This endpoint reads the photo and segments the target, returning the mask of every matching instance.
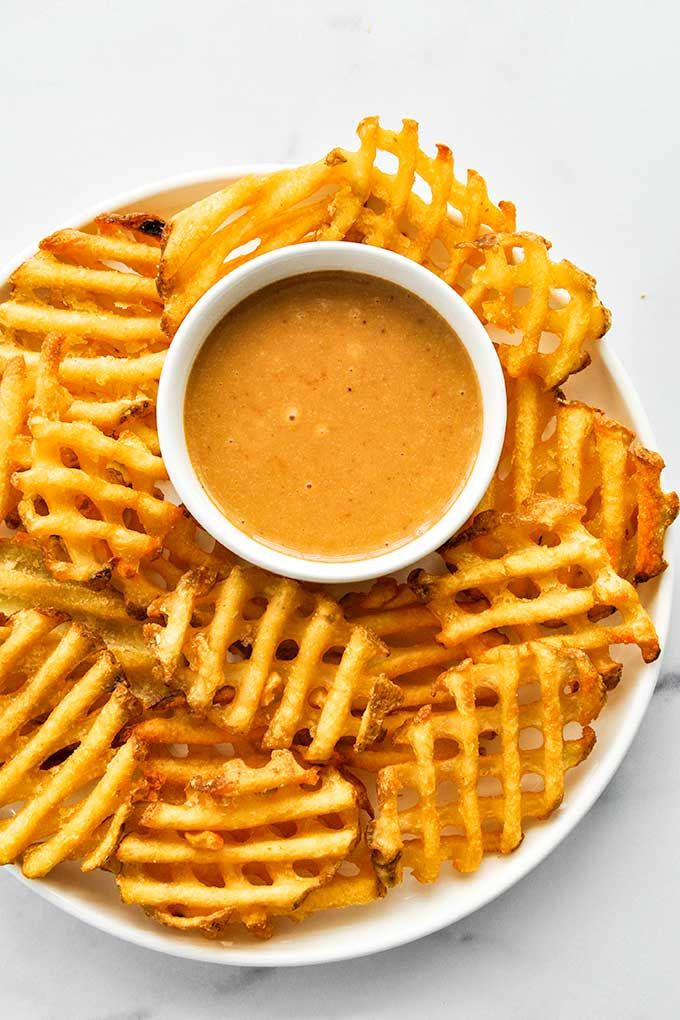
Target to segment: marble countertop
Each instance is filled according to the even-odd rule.
[[[614,310],[613,344],[633,377],[668,463],[665,484],[680,487],[680,445],[674,375],[679,369],[676,305],[680,263],[676,193],[679,150],[675,104],[680,19],[670,0],[639,5],[579,0],[571,4],[463,0],[415,5],[396,0],[306,3],[127,0],[94,7],[83,0],[48,3],[6,0],[2,6],[3,190],[0,256],[8,257],[70,215],[109,194],[190,169],[248,161],[303,161],[337,144],[351,144],[354,123],[375,111],[390,125],[407,115],[420,119],[426,144],[445,139],[455,151],[458,169],[472,164],[483,172],[495,197],[511,197],[518,205],[520,224],[554,239],[556,252],[595,272],[604,301]],[[188,1017],[387,1017],[407,1015],[528,1018],[678,1016],[677,952],[680,885],[677,874],[680,804],[675,779],[680,761],[680,641],[673,635],[666,648],[660,683],[631,751],[599,802],[550,858],[504,896],[457,925],[412,945],[371,958],[316,968],[281,970],[228,968],[171,959],[120,942],[60,913],[5,874],[0,875],[0,1014],[14,1020],[171,1020]]]

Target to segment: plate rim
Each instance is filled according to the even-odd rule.
[[[101,907],[59,892],[43,882],[27,879],[16,864],[5,869],[25,887],[71,916],[105,933],[132,944],[170,956],[226,966],[267,967],[304,966],[336,962],[372,955],[414,942],[461,920],[485,906],[511,888],[551,854],[592,808],[622,763],[646,713],[660,674],[670,627],[674,578],[675,536],[671,529],[666,535],[664,552],[669,565],[657,581],[654,621],[662,648],[661,657],[641,668],[628,717],[605,752],[605,756],[578,796],[544,824],[550,836],[531,847],[525,846],[523,854],[505,857],[503,871],[480,895],[473,908],[459,911],[423,912],[423,924],[403,932],[396,925],[393,935],[380,939],[369,949],[339,938],[335,952],[306,950],[298,956],[293,942],[272,950],[270,941],[266,956],[259,956],[257,943],[247,948],[224,946],[206,941],[205,946],[145,929],[133,930],[107,914]],[[251,174],[265,175],[297,165],[289,163],[243,163],[196,170],[167,177],[118,193],[70,217],[53,229],[77,228],[89,224],[100,214],[130,207],[173,190]],[[643,443],[651,449],[656,449],[654,434],[646,411],[626,369],[604,338],[598,345],[597,351],[611,377]],[[40,238],[0,266],[0,287],[4,287],[11,273],[37,250]]]

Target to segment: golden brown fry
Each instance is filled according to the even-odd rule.
[[[407,759],[409,755],[403,746],[395,743],[394,736],[420,707],[433,704],[446,704],[449,699],[445,692],[437,688],[435,682],[443,669],[471,657],[476,659],[504,639],[493,632],[475,637],[459,645],[449,647],[436,640],[441,627],[436,617],[407,584],[399,584],[391,578],[382,578],[368,592],[348,594],[340,601],[346,616],[352,623],[364,626],[378,635],[388,648],[388,657],[380,667],[386,676],[399,687],[402,695],[400,705],[389,713],[383,720],[379,737],[368,747],[358,750],[348,741],[340,740],[337,751],[348,765],[373,773],[388,765]]]
[[[190,570],[201,567],[209,568],[219,580],[227,576],[235,561],[233,554],[216,543],[205,533],[184,508],[180,507],[181,513],[164,538],[160,551],[151,558],[140,562],[139,572],[131,576],[123,576],[120,571],[115,570],[112,579],[114,586],[123,594],[128,613],[136,618],[144,619],[151,602],[176,588],[183,574]]]
[[[594,279],[567,261],[553,262],[549,256],[549,243],[537,235],[526,233],[508,233],[487,236],[459,245],[457,249],[461,262],[454,285],[485,325],[502,332],[492,332],[500,358],[508,375],[514,378],[532,373],[540,377],[547,389],[560,384],[571,374],[585,368],[591,360],[586,345],[603,337],[610,325],[610,314],[597,297]]]
[[[470,170],[464,183],[454,176],[453,155],[448,147],[439,144],[434,158],[427,156],[419,147],[417,122],[404,119],[401,131],[395,132],[380,126],[373,117],[361,122],[357,130],[360,139],[370,131],[377,157],[371,171],[370,196],[360,211],[348,235],[348,239],[388,248],[425,265],[452,284],[458,271],[454,249],[462,241],[475,239],[487,231],[498,232],[515,230],[514,206],[506,201],[494,206],[489,198],[483,177]],[[381,169],[378,162],[381,153],[388,153],[397,160],[396,173],[390,173]],[[426,200],[417,192],[423,184],[429,193]]]
[[[404,866],[421,882],[434,882],[445,859],[463,873],[477,870],[486,851],[512,852],[522,840],[525,820],[548,817],[563,800],[565,772],[582,762],[594,744],[595,734],[588,724],[597,717],[604,700],[604,686],[585,654],[575,649],[556,648],[539,641],[525,645],[500,647],[489,654],[489,663],[467,662],[444,673],[439,681],[456,706],[448,710],[424,707],[396,738],[408,752],[408,759],[383,769],[378,776],[379,814],[368,836],[378,873],[387,886],[400,882]],[[565,726],[578,722],[578,735],[565,735]],[[443,742],[449,754],[442,758],[436,749]],[[416,800],[407,807],[409,793]]]
[[[167,693],[167,688],[155,679],[153,673],[154,660],[145,642],[141,623],[129,617],[121,596],[111,588],[95,591],[83,584],[56,579],[46,567],[42,551],[37,544],[20,535],[14,540],[0,539],[0,612],[5,618],[20,609],[38,606],[48,606],[55,610],[63,612],[101,638],[120,664],[133,693],[146,705],[156,702]]]
[[[161,458],[151,453],[142,441],[129,431],[116,438],[107,435],[89,421],[63,421],[62,389],[56,380],[64,343],[51,335],[43,344],[37,376],[34,408],[29,423],[32,438],[29,469],[13,474],[12,483],[20,490],[19,515],[28,533],[46,544],[48,566],[57,578],[99,583],[110,578],[114,565],[123,576],[137,572],[140,561],[159,551],[163,539],[182,512],[164,499],[156,484],[168,478]]]
[[[12,477],[16,468],[25,467],[30,443],[27,425],[27,417],[30,388],[26,375],[26,368],[22,357],[14,357],[9,360],[4,369],[0,383],[0,521],[4,521],[16,507],[20,495],[12,484]]]
[[[632,582],[643,582],[666,568],[663,550],[665,532],[678,514],[678,497],[674,492],[664,493],[659,482],[664,465],[662,458],[641,445],[632,432],[597,409],[577,401],[568,401],[558,392],[546,391],[535,377],[529,376],[508,381],[508,425],[504,450],[496,475],[483,504],[503,512],[518,509],[524,500],[535,494],[556,496],[585,506],[583,522],[590,532],[603,540],[617,572]]]
[[[293,921],[302,921],[318,911],[367,905],[385,897],[386,890],[375,871],[364,837],[341,864],[329,882],[309,893],[300,905],[288,915]]]
[[[71,359],[70,372],[85,361],[75,394],[62,380],[62,366],[66,360],[67,345],[63,338],[51,333],[46,337],[35,365],[35,411],[47,417],[67,422],[83,421],[96,426],[104,432],[118,434],[125,429],[131,419],[154,415],[158,381],[165,352],[144,355],[143,359],[105,358]],[[135,372],[134,365],[139,368],[142,360],[146,362],[147,373],[143,380]],[[107,390],[101,389],[104,381]]]
[[[432,684],[443,668],[469,657],[477,658],[499,641],[494,635],[475,636],[463,644],[453,647],[442,644],[437,638],[440,626],[436,617],[407,584],[399,584],[390,578],[379,579],[367,593],[350,593],[341,600],[343,611],[350,622],[364,627],[379,637],[388,648],[388,658],[378,666],[383,674],[399,686],[402,693],[399,709],[419,707],[432,702]]]
[[[486,325],[495,329],[499,355],[511,377],[537,373],[550,388],[589,363],[587,344],[600,338],[609,327],[609,314],[597,297],[594,280],[567,261],[553,262],[549,256],[549,243],[535,234],[515,232],[514,207],[509,203],[492,203],[482,176],[471,170],[465,183],[454,177],[452,151],[440,145],[432,158],[419,149],[417,122],[406,119],[399,133],[383,128],[376,118],[366,118],[356,129],[361,143],[358,152],[337,149],[322,161],[269,176],[245,178],[177,213],[168,226],[159,273],[159,289],[165,299],[164,327],[170,337],[198,298],[221,277],[260,253],[305,240],[347,239],[381,246],[398,252],[426,266],[459,291]],[[396,172],[386,172],[380,165],[383,153],[397,159]]]
[[[161,301],[154,282],[159,256],[158,241],[119,225],[120,237],[71,229],[62,230],[43,240],[38,253],[20,266],[11,277],[11,297],[0,305],[0,323],[6,339],[18,350],[36,351],[50,332],[68,338],[86,354],[114,354],[131,355],[143,350],[162,350],[166,345],[160,326]]]
[[[159,275],[159,290],[165,302],[163,325],[171,337],[188,311],[205,291],[233,268],[269,249],[313,238],[321,230],[325,238],[343,235],[368,195],[369,173],[374,151],[370,138],[366,137],[357,153],[335,153],[316,163],[290,170],[283,170],[266,177],[251,176],[242,179],[177,214],[168,225]]]
[[[88,421],[109,433],[127,427],[141,415],[155,438],[155,402],[167,341],[160,328],[161,301],[155,284],[160,249],[158,236],[150,237],[146,230],[162,231],[162,222],[142,215],[106,216],[94,226],[98,233],[69,229],[58,232],[42,241],[39,252],[20,266],[11,277],[11,298],[0,305],[0,364],[5,365],[18,355],[24,359],[30,398],[39,372],[40,352],[48,338],[63,345],[63,356],[51,358],[51,399],[63,421]]]
[[[115,750],[115,739],[136,708],[136,701],[120,681],[119,670],[114,658],[79,624],[71,623],[66,630],[66,615],[45,610],[25,609],[14,615],[0,633],[0,751],[3,762],[0,772],[0,806],[20,805],[13,816],[0,822],[0,863],[10,863],[23,857],[22,869],[28,877],[42,877],[64,858],[84,857],[83,870],[100,865],[116,843],[118,833],[130,809],[141,750],[136,739]]]
[[[159,274],[159,289],[165,300],[164,327],[170,336],[199,297],[222,276],[260,253],[305,240],[354,240],[389,248],[425,264],[452,284],[462,259],[453,251],[459,242],[474,239],[488,231],[513,231],[514,207],[509,203],[492,204],[482,178],[472,170],[464,183],[454,177],[452,154],[441,145],[432,159],[419,148],[416,122],[406,119],[399,133],[381,127],[376,116],[364,119],[357,128],[360,144],[356,152],[337,148],[319,162],[263,177],[243,178],[177,214],[168,225]],[[394,175],[379,168],[380,154],[387,153],[399,160]],[[426,200],[417,191],[430,190]]]
[[[419,570],[412,577],[413,586],[442,624],[441,639],[450,646],[499,630],[507,641],[523,641],[538,638],[557,647],[576,647],[590,652],[596,665],[611,687],[619,678],[621,666],[609,658],[608,647],[618,644],[638,644],[646,662],[658,657],[659,647],[655,629],[634,588],[614,571],[603,543],[582,527],[582,506],[546,497],[530,501],[514,514],[481,513],[468,530],[455,538],[443,552],[449,574],[432,577]],[[623,622],[610,622],[607,614],[617,609]]]
[[[301,767],[289,751],[281,750],[263,754],[250,750],[248,764],[222,743],[223,754],[206,743],[210,735],[228,739],[224,732],[206,724],[198,726],[182,711],[167,718],[150,720],[135,731],[138,738],[153,744],[145,770],[153,798],[139,806],[117,851],[120,870],[117,881],[124,902],[140,904],[162,923],[185,930],[196,930],[209,937],[219,937],[231,923],[240,922],[257,935],[269,937],[273,918],[294,911],[311,892],[330,881],[340,865],[351,853],[360,836],[359,810],[362,802],[356,786],[332,767]],[[183,756],[174,758],[166,747],[187,744]]]
[[[129,434],[117,440],[104,435],[94,426],[86,422],[67,423],[36,416],[31,419],[32,445],[32,466],[27,470],[14,474],[13,483],[22,493],[18,512],[28,533],[46,543],[46,560],[56,578],[98,583],[109,578],[114,564],[123,572],[135,572],[141,560],[159,550],[163,538],[178,516],[178,508],[161,498],[155,484],[166,477],[163,462],[150,453],[141,441]],[[126,523],[131,516],[141,530]],[[69,466],[63,459],[72,455],[74,459]]]
[[[310,761],[327,761],[340,737],[351,737],[359,749],[376,739],[384,715],[400,701],[400,691],[379,670],[385,647],[362,628],[347,625],[337,605],[328,596],[310,593],[294,581],[273,577],[258,569],[235,566],[225,581],[215,583],[215,575],[205,568],[188,572],[173,592],[149,606],[149,615],[164,622],[147,626],[146,632],[165,678],[182,682],[190,707],[228,730],[245,734],[257,723],[267,719],[262,744],[268,748],[290,748],[303,730],[308,730],[312,740],[303,752]],[[185,660],[189,670],[180,673]]]

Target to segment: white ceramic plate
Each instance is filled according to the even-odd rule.
[[[185,958],[243,966],[309,965],[367,955],[418,939],[470,914],[515,884],[552,851],[593,805],[621,762],[639,726],[653,692],[659,672],[659,662],[644,666],[637,654],[627,654],[624,678],[596,723],[597,745],[586,762],[568,774],[563,805],[549,820],[530,827],[521,846],[509,857],[489,856],[474,875],[463,877],[447,867],[433,886],[420,886],[412,878],[375,905],[321,913],[298,925],[281,921],[274,939],[261,943],[235,933],[234,941],[212,941],[167,930],[148,919],[141,909],[121,904],[113,878],[105,874],[83,875],[75,864],[62,865],[47,880],[26,881],[17,867],[11,870],[27,887],[68,913],[108,933],[150,949]],[[649,448],[656,448],[650,425],[633,386],[610,346],[616,339],[611,336],[594,348],[592,366],[567,384],[567,393],[594,403],[632,427]],[[122,196],[116,196],[65,225],[82,227],[103,211],[148,211],[165,217],[221,186],[248,173],[268,173],[281,167],[272,165],[227,167],[164,181]],[[654,620],[663,647],[670,623],[672,571],[670,567],[661,578],[642,587],[643,599]],[[1,281],[36,248],[32,245],[0,277]],[[666,555],[672,564],[670,544]]]

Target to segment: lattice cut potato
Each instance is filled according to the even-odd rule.
[[[351,741],[341,740],[336,749],[346,764],[374,774],[388,764],[396,763],[408,758],[408,751],[394,741],[394,736],[420,707],[448,701],[445,691],[437,689],[435,682],[444,669],[469,657],[476,658],[502,640],[494,634],[486,634],[452,647],[443,644],[436,638],[441,627],[436,617],[407,584],[399,583],[391,578],[382,578],[374,583],[369,591],[348,593],[340,602],[347,619],[366,628],[380,637],[389,652],[381,670],[400,688],[401,703],[384,717],[378,736],[370,746],[358,750]]]
[[[358,124],[359,148],[355,151],[337,148],[320,161],[265,176],[249,176],[231,184],[173,216],[164,233],[164,246],[159,275],[159,289],[165,301],[164,326],[170,337],[198,298],[220,278],[258,254],[302,241],[347,239],[386,247],[424,264],[452,283],[462,258],[453,256],[455,245],[490,231],[514,231],[514,207],[509,203],[493,204],[482,176],[471,170],[463,182],[454,177],[452,152],[445,146],[438,146],[434,157],[427,156],[419,146],[417,122],[405,119],[399,133],[383,128],[376,117],[368,117]],[[382,168],[385,158],[396,162],[396,170]]]
[[[560,384],[571,374],[585,368],[591,360],[587,347],[606,333],[610,324],[610,314],[598,297],[593,278],[566,260],[555,262],[549,256],[550,243],[532,233],[507,233],[494,236],[490,234],[459,246],[459,275],[454,285],[485,325],[489,326],[505,371],[512,378],[532,373],[541,378],[546,389]]]
[[[504,449],[498,470],[483,504],[501,511],[517,510],[526,499],[535,494],[556,496],[585,506],[583,522],[589,531],[603,540],[616,571],[632,582],[643,582],[663,571],[667,565],[663,555],[665,532],[678,514],[677,493],[662,491],[660,476],[665,464],[659,455],[644,448],[631,431],[599,410],[578,401],[567,401],[559,391],[546,391],[537,378],[529,376],[507,381],[508,397],[508,424]]]
[[[370,194],[357,216],[347,236],[347,240],[358,241],[393,250],[427,266],[450,283],[454,283],[458,270],[456,245],[465,240],[472,240],[487,232],[505,232],[515,230],[515,207],[509,202],[493,203],[489,197],[485,180],[475,171],[470,169],[464,182],[455,177],[453,154],[446,145],[437,145],[435,156],[429,156],[420,148],[417,121],[405,119],[399,132],[385,128],[373,117],[360,122],[358,133],[361,140],[369,141],[375,152],[370,178]],[[395,171],[382,168],[382,156],[390,157]]]
[[[14,539],[0,539],[0,613],[6,618],[21,609],[44,605],[65,614],[101,639],[116,658],[134,695],[146,705],[156,702],[168,693],[167,688],[153,676],[155,661],[144,639],[142,624],[128,614],[123,598],[111,586],[96,590],[77,582],[56,579],[46,565],[41,547],[21,533]]]
[[[385,647],[364,628],[347,624],[337,604],[325,594],[311,592],[292,580],[275,577],[255,568],[235,566],[225,581],[216,581],[212,571],[200,568],[185,575],[173,592],[150,605],[148,614],[161,622],[148,624],[145,630],[167,683],[175,679],[185,691],[190,707],[227,729],[246,734],[257,724],[264,726],[261,745],[267,748],[288,748],[309,734],[304,756],[311,761],[327,761],[341,737],[351,737],[358,748],[368,745],[378,735],[383,718],[401,699],[400,691],[381,671]]]
[[[240,922],[256,935],[269,937],[273,919],[299,909],[309,895],[329,883],[357,845],[361,835],[360,810],[365,800],[359,786],[332,767],[303,767],[289,750],[259,752],[245,741],[227,745],[224,732],[179,709],[164,718],[150,719],[135,729],[136,737],[151,746],[145,769],[150,798],[137,807],[117,851],[119,889],[124,902],[138,904],[163,923],[179,929],[197,931],[209,937],[220,937],[231,924]],[[337,906],[348,890],[336,887]],[[321,902],[310,909],[323,909]]]
[[[162,303],[155,284],[163,222],[145,214],[100,216],[89,230],[65,229],[43,240],[37,253],[22,264],[10,277],[10,297],[0,304],[0,370],[4,376],[0,391],[2,422],[0,466],[0,515],[4,518],[13,511],[19,497],[11,486],[12,471],[29,466],[30,441],[28,421],[41,362],[41,351],[46,340],[63,348],[62,357],[52,355],[48,397],[63,421],[88,421],[108,433],[129,428],[143,434],[148,445],[158,446],[155,422],[155,400],[168,341],[160,327]]]
[[[95,344],[100,353],[113,352],[128,354],[158,346],[168,346],[160,328],[161,301],[155,283],[159,259],[159,236],[164,224],[156,218],[140,214],[132,217],[100,216],[91,231],[64,229],[44,239],[40,244],[38,253],[22,264],[10,277],[11,294],[9,299],[0,304],[1,358],[20,351],[39,351],[43,341],[50,333],[68,338],[84,349]]]
[[[226,577],[236,560],[233,554],[210,538],[191,516],[184,507],[180,507],[174,523],[163,539],[159,549],[140,562],[138,572],[130,575],[115,569],[112,576],[112,585],[123,595],[127,611],[132,617],[144,620],[151,603],[176,588],[185,572],[199,568],[208,568],[218,580]]]
[[[118,216],[113,214],[99,217],[91,231],[66,229],[42,240],[38,253],[27,260],[11,275],[11,297],[0,305],[0,364],[5,364],[17,355],[23,358],[29,380],[33,382],[38,371],[40,350],[47,337],[59,338],[67,347],[52,387],[58,389],[64,420],[87,420],[107,429],[118,427],[131,419],[148,416],[153,411],[167,340],[160,327],[162,303],[155,282],[160,253],[159,236],[164,223],[147,215]]]
[[[660,649],[655,629],[633,586],[615,572],[603,542],[591,535],[581,523],[584,507],[548,497],[538,497],[514,513],[499,514],[491,510],[479,515],[469,529],[452,540],[442,553],[449,573],[437,576],[418,571],[411,576],[411,584],[441,623],[440,640],[452,647],[480,635],[500,634],[503,640],[517,642],[538,638],[554,646],[586,649],[610,687],[618,680],[622,666],[609,657],[609,647],[621,644],[638,645],[646,662],[657,658]]]
[[[30,453],[30,439],[28,432],[27,420],[31,388],[27,375],[24,359],[20,355],[11,358],[5,363],[0,381],[0,523],[10,519],[15,513],[20,495],[12,483],[13,474],[17,469],[28,466]]]
[[[163,462],[134,432],[125,431],[118,437],[106,434],[92,421],[64,421],[52,385],[62,353],[62,341],[49,336],[42,346],[36,386],[36,400],[29,422],[31,438],[29,467],[12,475],[12,484],[22,493],[17,511],[28,534],[44,543],[48,565],[57,578],[94,583],[107,582],[115,566],[123,576],[136,574],[142,560],[157,553],[165,536],[181,514],[180,509],[164,499],[157,484],[168,478]]]
[[[122,826],[131,809],[143,750],[136,738],[117,746],[117,737],[136,710],[138,704],[121,680],[118,664],[89,631],[54,610],[23,609],[0,626],[0,807],[12,810],[0,820],[0,864],[20,861],[26,877],[40,878],[66,858],[80,858],[84,872],[102,865],[113,852]]]
[[[355,848],[339,866],[332,878],[325,884],[311,891],[302,902],[289,916],[292,921],[301,921],[318,912],[374,904],[385,896],[387,889],[380,879],[374,867],[370,851],[363,837]]]
[[[317,162],[264,176],[252,175],[241,179],[176,214],[169,223],[164,234],[164,249],[158,277],[159,289],[165,303],[163,326],[171,337],[191,307],[217,280],[255,256],[283,246],[317,238],[342,239],[368,196],[375,145],[369,131],[355,154],[338,150]]]
[[[477,870],[486,851],[512,852],[521,841],[528,820],[547,818],[563,801],[565,773],[587,758],[596,738],[589,724],[600,713],[606,690],[585,653],[575,649],[558,648],[539,641],[521,645],[500,647],[489,654],[487,663],[466,662],[443,673],[439,683],[453,703],[449,709],[423,708],[396,736],[409,758],[382,769],[377,778],[378,813],[369,835],[376,870],[387,886],[399,882],[406,867],[421,882],[433,882],[439,875],[441,863],[449,859],[457,870],[467,873]]]

